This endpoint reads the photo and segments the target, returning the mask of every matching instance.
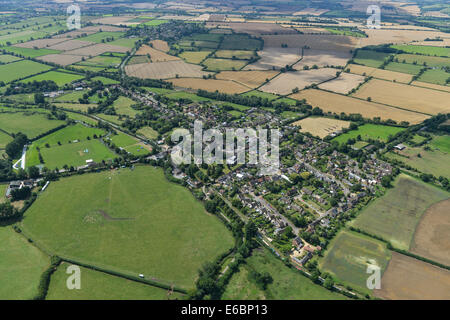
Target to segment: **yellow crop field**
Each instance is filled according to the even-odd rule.
[[[227,80],[201,79],[196,78],[178,78],[174,79],[170,79],[167,81],[171,82],[174,86],[193,89],[196,90],[200,89],[208,91],[213,92],[217,90],[220,92],[231,94],[244,92],[249,91],[249,88],[235,82]]]
[[[374,68],[355,64],[351,64],[347,66],[346,70],[349,70],[351,73],[360,75],[369,76],[376,78],[393,81],[394,80],[397,82],[408,83],[412,80],[413,75],[397,72]]]
[[[270,79],[279,73],[276,71],[223,71],[216,75],[216,79],[227,80],[231,80],[252,88],[258,87],[266,81],[266,79]]]
[[[136,55],[149,55],[152,62],[160,62],[173,61],[180,60],[180,58],[166,54],[166,53],[155,49],[149,46],[145,45],[142,45],[136,53]]]
[[[375,117],[378,117],[383,120],[391,119],[399,123],[402,121],[406,121],[413,125],[421,122],[430,117],[423,114],[391,107],[384,105],[337,94],[314,89],[308,89],[292,95],[289,97],[298,100],[306,99],[306,101],[314,107],[318,107],[327,112],[339,114],[343,112],[347,114],[361,114],[363,117],[371,119]]]
[[[373,79],[361,87],[353,96],[364,99],[370,97],[372,101],[399,107],[410,110],[423,113],[430,114],[446,113],[450,112],[450,93],[418,87],[411,86],[404,84],[389,82],[377,79]]]
[[[333,133],[340,131],[344,128],[348,128],[350,125],[350,121],[344,121],[336,119],[329,118],[313,117],[310,117],[294,122],[293,125],[301,127],[300,132],[308,132],[315,136],[323,138]]]

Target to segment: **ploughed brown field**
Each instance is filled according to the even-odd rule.
[[[416,254],[441,263],[450,266],[450,216],[449,211],[450,203],[450,199],[448,199],[437,203],[427,209],[416,229],[411,246],[410,251]]]
[[[432,300],[430,299],[446,300],[450,299],[450,271],[398,253],[392,251],[392,257],[386,269],[383,274],[381,281],[381,289],[373,291],[374,295],[380,298],[396,300]]]

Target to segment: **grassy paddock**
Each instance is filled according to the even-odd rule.
[[[187,288],[193,286],[198,270],[203,263],[211,260],[232,247],[233,239],[230,233],[217,218],[206,213],[203,207],[185,188],[167,181],[161,169],[147,166],[138,166],[134,170],[126,169],[69,177],[50,184],[46,191],[42,193],[27,212],[22,224],[28,234],[42,245],[60,255],[71,257],[79,261],[136,274],[142,273],[150,279],[171,282]]]

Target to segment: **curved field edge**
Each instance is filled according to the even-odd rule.
[[[394,187],[388,190],[385,195],[369,204],[357,217],[350,225],[380,237],[389,242],[395,247],[404,250],[410,250],[414,237],[415,231],[424,214],[429,207],[438,202],[450,198],[448,193],[436,187],[425,183],[417,179],[405,174],[401,174],[394,182]]]
[[[27,234],[46,250],[67,260],[73,260],[83,264],[96,266],[116,272],[131,275],[144,274],[149,280],[187,288],[192,287],[198,270],[203,263],[211,260],[232,247],[233,241],[231,235],[219,219],[206,213],[202,205],[183,187],[166,181],[161,169],[144,166],[139,166],[134,169],[116,170],[67,178],[51,183],[45,192],[40,194],[33,206],[27,211],[21,224]]]

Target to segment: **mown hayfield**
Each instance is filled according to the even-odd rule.
[[[212,52],[210,51],[185,51],[178,55],[180,57],[186,61],[186,62],[195,64],[199,64]]]
[[[342,66],[346,65],[347,61],[352,58],[350,52],[340,51],[316,50],[310,49],[304,49],[303,52],[303,56],[301,60],[293,66],[295,69],[300,70],[307,66],[311,67],[315,65],[319,67],[334,66]]]
[[[328,68],[324,68],[322,69],[315,69],[302,71],[282,73],[273,79],[268,83],[263,85],[260,89],[262,91],[276,94],[285,95],[292,93],[293,89],[297,88],[301,90],[308,86],[314,84],[318,84],[336,77],[336,69]]]
[[[352,89],[356,88],[359,84],[363,82],[365,78],[363,76],[347,73],[341,73],[338,78],[327,81],[319,85],[320,89],[331,91],[338,93],[344,94],[348,94]]]
[[[279,73],[276,71],[223,71],[216,75],[216,79],[227,80],[232,80],[239,83],[252,88],[256,88],[272,78]]]
[[[444,57],[450,57],[450,48],[435,47],[431,46],[411,45],[393,45],[392,47],[396,49],[401,50],[407,53],[420,54],[433,56]]]
[[[49,258],[46,255],[31,244],[21,235],[17,233],[10,227],[0,226],[0,241],[2,244],[0,247],[0,300],[26,300],[33,299],[38,292],[38,287],[41,275],[50,264]]]
[[[364,292],[370,292],[366,285],[366,281],[369,275],[366,272],[368,266],[373,265],[378,266],[383,273],[391,257],[391,253],[383,242],[377,240],[351,231],[343,230],[332,240],[324,256],[319,263],[320,270],[330,273],[340,281]]]
[[[48,120],[47,116],[46,114],[27,112],[17,112],[15,113],[0,113],[0,128],[5,131],[9,133],[16,133],[21,132],[27,135],[28,138],[33,138],[39,135],[57,127],[65,123],[64,121],[56,120]]]
[[[377,68],[381,66],[383,62],[390,54],[382,52],[380,52],[369,50],[358,50],[357,54],[353,60],[353,62],[357,64],[361,64],[367,66]]]
[[[22,58],[17,57],[12,55],[5,54],[1,54],[3,55],[0,55],[0,62],[3,63],[9,63],[21,60]]]
[[[296,94],[291,95],[290,98],[298,100],[306,99],[313,107],[318,107],[327,112],[339,114],[343,112],[347,114],[361,114],[363,117],[371,119],[375,117],[379,117],[383,120],[391,119],[398,122],[406,121],[413,125],[419,123],[430,117],[423,114],[391,107],[380,104],[332,93],[314,89],[308,89]]]
[[[423,67],[417,65],[405,63],[390,62],[390,63],[385,66],[385,69],[391,71],[402,73],[410,74],[413,75],[417,75]]]
[[[429,114],[447,113],[450,109],[450,93],[442,92],[425,88],[414,87],[404,84],[389,82],[377,79],[373,79],[362,86],[353,96],[359,98],[366,99],[370,97],[372,101],[399,107],[413,111]]]
[[[119,96],[119,97],[115,102],[114,100],[113,106],[117,114],[122,115],[127,115],[131,117],[134,117],[138,112],[138,111],[132,108],[133,105],[137,104],[135,101],[129,98],[123,96]]]
[[[70,73],[54,71],[48,71],[50,72],[43,73],[26,79],[21,81],[22,82],[44,81],[48,81],[49,80],[53,81],[59,86],[63,86],[69,83],[80,80],[84,78],[84,76]]]
[[[247,63],[247,61],[245,60],[220,59],[213,58],[209,58],[204,61],[203,62],[202,64],[207,67],[207,70],[212,71],[234,70],[239,70],[243,68]]]
[[[155,50],[156,49],[164,52],[168,52],[170,49],[170,48],[166,41],[160,40],[153,40],[149,42]]]
[[[374,68],[360,65],[353,64],[349,64],[346,69],[348,71],[352,73],[361,75],[366,76],[373,76],[371,77],[387,80],[405,83],[409,83],[412,79],[412,75],[408,74],[391,71],[383,69]]]
[[[220,92],[232,94],[237,93],[241,93],[249,90],[249,88],[235,82],[226,80],[205,79],[197,78],[180,78],[176,79],[169,79],[168,81],[172,83],[174,86],[193,89],[196,90],[201,89],[213,92],[217,90]]]
[[[175,61],[180,60],[180,58],[170,55],[162,51],[157,50],[147,45],[142,45],[136,53],[136,56],[143,55],[148,56],[146,55],[150,56],[151,63],[152,62],[156,62]]]
[[[443,71],[445,70],[434,69],[432,70],[428,70],[423,73],[418,80],[419,81],[424,82],[441,85],[446,85],[447,81],[450,77],[450,73]]]
[[[372,124],[365,124],[357,128],[359,129],[349,131],[333,139],[333,141],[336,141],[340,143],[346,143],[350,139],[356,139],[360,135],[362,140],[370,140],[368,139],[378,140],[384,142],[388,141],[389,136],[393,136],[399,132],[405,130],[404,128],[388,126]]]
[[[33,61],[27,60],[24,60],[15,62],[8,64],[0,65],[0,81],[7,83],[16,80],[24,78],[38,73],[46,71],[51,69],[51,67]]]
[[[385,271],[381,280],[381,290],[374,290],[374,295],[382,299],[401,300],[450,300],[450,292],[448,289],[450,286],[450,271],[435,266],[407,256],[392,251],[392,257]]]
[[[350,126],[350,122],[336,119],[329,118],[313,117],[309,117],[295,122],[292,124],[301,127],[300,132],[308,132],[315,136],[322,138],[324,138],[332,133],[340,131],[344,128],[348,128]]]
[[[209,73],[202,71],[202,67],[197,65],[187,63],[181,60],[178,61],[172,61],[151,63],[128,65],[125,68],[126,73],[130,76],[134,76],[140,78],[163,79],[174,78],[178,75],[180,77],[201,77]]]
[[[329,291],[322,287],[317,285],[294,269],[286,267],[282,262],[266,249],[254,249],[252,254],[246,261],[246,263],[241,265],[239,271],[233,275],[222,297],[227,300],[306,300],[328,300],[345,299],[345,297],[336,293]],[[268,285],[266,290],[262,290],[255,281],[249,278],[249,275],[252,270],[260,273],[267,272],[273,277],[273,283]]]
[[[159,134],[159,133],[152,128],[147,126],[147,127],[140,128],[136,133],[145,137],[148,139],[156,140]]]
[[[449,198],[450,194],[438,188],[406,175],[403,174],[398,177],[394,183],[394,188],[388,190],[385,195],[377,199],[368,206],[358,215],[357,219],[351,222],[353,226],[375,235],[379,236],[386,240],[391,242],[393,246],[405,250],[409,251],[417,225],[425,212],[429,208],[436,203]]]
[[[411,85],[416,86],[428,88],[432,89],[437,90],[443,91],[450,92],[450,86],[445,86],[437,85],[432,83],[428,83],[419,81],[415,81],[411,83]]]
[[[446,67],[450,66],[450,59],[441,57],[427,56],[422,55],[406,54],[399,54],[394,57],[400,62],[404,62],[412,64],[415,63],[418,65],[423,65],[425,64],[430,67]]]
[[[0,132],[0,149],[4,149],[7,144],[13,140],[13,138],[5,133],[1,131]],[[0,116],[1,118],[1,114]]]
[[[66,283],[68,276],[66,271],[70,264],[66,263],[62,263],[52,275],[48,292],[46,299],[49,300],[158,300],[181,299],[182,295],[175,292],[169,295],[167,290],[122,278],[93,270],[88,268],[80,267],[81,275],[81,290],[69,290]]]
[[[233,238],[223,224],[215,217],[206,213],[201,203],[196,200],[187,189],[167,181],[161,169],[147,166],[137,166],[134,170],[128,169],[110,171],[67,178],[51,183],[27,212],[22,224],[24,229],[36,241],[60,255],[134,275],[141,273],[150,279],[173,283],[186,288],[193,287],[198,270],[204,262],[210,261],[233,246]]]

